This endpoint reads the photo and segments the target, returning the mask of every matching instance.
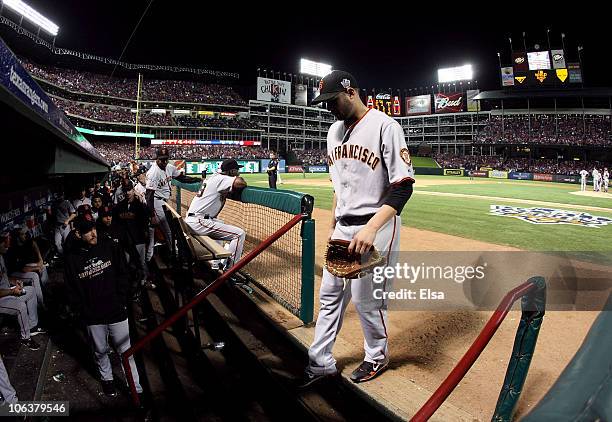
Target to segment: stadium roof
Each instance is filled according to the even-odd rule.
[[[612,97],[612,88],[586,88],[582,89],[562,89],[537,91],[531,90],[495,90],[482,92],[473,99],[477,100],[494,100],[517,99],[540,98],[601,98]]]

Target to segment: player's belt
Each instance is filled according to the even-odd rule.
[[[158,196],[154,196],[155,199],[161,200],[165,202],[167,201],[167,198],[160,197]]]
[[[202,217],[206,219],[210,219],[211,218],[209,214],[204,214],[206,215],[199,215]],[[193,213],[188,213],[187,216],[189,217],[193,217],[198,215],[194,213]]]
[[[347,216],[339,217],[337,220],[338,223],[344,226],[353,226],[364,225],[368,223],[369,221],[375,214],[369,214],[362,216]]]

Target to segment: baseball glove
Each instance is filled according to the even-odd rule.
[[[369,271],[376,267],[384,264],[385,258],[372,246],[369,252],[365,254],[353,253],[349,255],[348,248],[350,241],[337,239],[332,239],[328,242],[325,254],[325,268],[334,276],[350,279],[354,279],[362,277]]]

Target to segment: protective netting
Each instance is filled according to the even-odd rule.
[[[303,240],[301,236],[301,223],[291,229],[260,254],[244,268],[244,272],[248,273],[257,285],[294,314],[300,317],[300,309],[303,303],[302,290],[303,264],[302,260]],[[229,224],[242,228],[247,233],[243,255],[247,254],[260,243],[288,222],[295,215],[290,213],[271,208],[265,205],[228,200],[218,218]],[[181,208],[180,213],[185,218],[190,202],[196,194],[195,187],[183,185],[181,189],[173,188],[174,192],[169,203],[176,208],[176,199],[180,197]],[[269,192],[265,192],[264,201],[269,200]]]

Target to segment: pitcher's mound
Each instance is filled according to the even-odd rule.
[[[612,199],[612,194],[608,192],[608,193],[602,192],[604,191],[596,192],[595,192],[591,190],[588,190],[584,191],[580,191],[570,192],[570,194],[581,196],[586,196],[596,198]]]

